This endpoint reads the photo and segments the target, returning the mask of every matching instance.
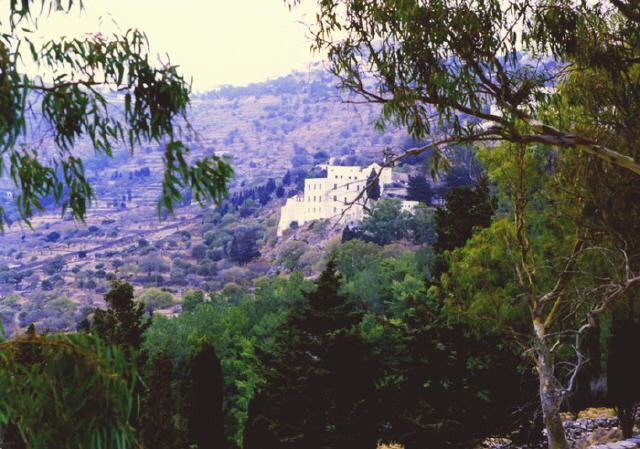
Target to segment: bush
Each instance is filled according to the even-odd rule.
[[[215,249],[211,249],[206,252],[206,258],[211,260],[212,261],[217,261],[221,260],[224,256],[224,251],[220,248],[213,248]]]
[[[17,273],[13,270],[11,270],[8,266],[0,267],[0,284],[17,284],[21,281],[23,276],[21,274]]]
[[[182,311],[187,312],[194,311],[197,305],[204,303],[204,293],[199,290],[188,290],[183,294]]]
[[[308,248],[308,244],[302,241],[297,241],[290,241],[285,244],[279,256],[278,261],[287,271],[295,271],[302,268],[299,262],[301,257]]]
[[[204,233],[203,238],[204,242],[207,246],[211,246],[216,240],[218,236],[218,232],[213,231],[209,231]]]
[[[239,228],[235,230],[229,251],[229,255],[230,259],[241,264],[245,264],[254,258],[260,256],[260,252],[256,241],[258,237],[259,229],[253,228]]]
[[[170,293],[166,291],[161,290],[157,288],[149,288],[143,292],[137,300],[145,304],[146,311],[152,312],[155,310],[168,308],[172,306],[176,303],[174,296]]]
[[[55,242],[59,240],[61,236],[59,232],[55,231],[53,231],[46,236],[45,239],[48,242]]]
[[[144,256],[140,259],[139,264],[140,270],[149,274],[150,275],[153,273],[159,273],[168,272],[170,268],[169,262],[158,254],[154,252]]]
[[[206,255],[206,254],[208,247],[202,244],[199,244],[194,246],[191,250],[191,256],[199,260],[203,259]]]
[[[170,281],[175,284],[180,285],[185,285],[186,283],[186,273],[184,269],[179,268],[175,268],[171,271],[170,276]]]
[[[64,257],[58,256],[44,264],[43,269],[48,275],[52,275],[59,272],[64,268],[65,264]]]
[[[202,276],[215,276],[217,273],[217,267],[216,263],[208,259],[204,259],[198,266],[197,273]]]

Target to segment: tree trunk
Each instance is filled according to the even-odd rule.
[[[556,385],[556,380],[553,373],[553,357],[548,348],[543,343],[543,347],[539,349],[538,359],[539,391],[544,423],[547,433],[548,449],[568,449],[568,446],[560,414],[561,394]]]

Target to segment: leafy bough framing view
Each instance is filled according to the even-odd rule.
[[[147,142],[165,144],[164,160],[165,174],[157,210],[172,212],[174,206],[182,197],[181,190],[188,187],[193,193],[193,198],[201,204],[211,201],[219,201],[226,193],[226,183],[233,174],[229,163],[215,154],[195,161],[189,159],[189,147],[181,140],[184,134],[193,132],[187,118],[190,87],[175,66],[166,61],[158,67],[152,65],[148,42],[145,34],[137,30],[106,36],[99,33],[78,38],[60,38],[38,45],[33,36],[38,21],[52,14],[64,14],[84,6],[81,1],[20,1],[12,0],[5,25],[7,29],[0,40],[0,62],[2,98],[0,121],[0,176],[10,176],[19,192],[16,201],[20,217],[28,223],[34,212],[43,209],[42,200],[51,196],[64,212],[68,209],[74,218],[82,220],[95,193],[86,178],[83,157],[76,148],[84,139],[90,142],[90,151],[110,157],[117,151],[133,151],[136,145]],[[32,75],[20,69],[24,65],[37,67],[38,72]],[[0,227],[7,221],[4,211],[0,209]],[[51,148],[43,146],[42,142],[54,144]]]

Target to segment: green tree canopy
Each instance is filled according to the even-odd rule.
[[[158,288],[153,287],[148,289],[147,289],[139,296],[138,301],[144,304],[145,310],[152,311],[158,309],[164,309],[170,307],[176,303],[176,299],[170,292],[162,290]]]
[[[372,241],[381,245],[385,245],[397,240],[403,239],[407,236],[412,216],[409,212],[402,210],[402,205],[400,200],[396,199],[384,199],[377,202],[372,208],[369,215],[365,216],[359,228],[365,239]]]
[[[445,205],[437,209],[435,216],[437,232],[437,239],[435,243],[435,249],[440,252],[454,249],[463,246],[471,236],[475,227],[485,227],[490,224],[496,202],[490,197],[488,181],[485,177],[475,188],[464,187],[454,189],[446,195],[446,201]]]
[[[144,318],[144,304],[133,300],[133,286],[125,282],[115,281],[111,289],[105,296],[105,301],[108,306],[107,310],[96,309],[93,330],[98,335],[108,344],[126,346],[139,350],[142,345],[144,332],[150,325],[150,319]]]

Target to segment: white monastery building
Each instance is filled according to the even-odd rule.
[[[392,183],[392,169],[388,167],[382,168],[377,162],[366,167],[350,166],[320,165],[321,169],[327,169],[327,178],[311,178],[305,180],[304,193],[287,199],[286,205],[281,208],[281,214],[277,232],[278,237],[295,222],[300,225],[310,221],[321,219],[342,219],[347,224],[361,221],[363,217],[366,194],[356,202],[353,203],[358,196],[366,187],[368,178],[373,170],[379,174],[380,193],[383,194],[385,186]],[[415,205],[413,201],[404,201],[402,209],[411,210]]]

